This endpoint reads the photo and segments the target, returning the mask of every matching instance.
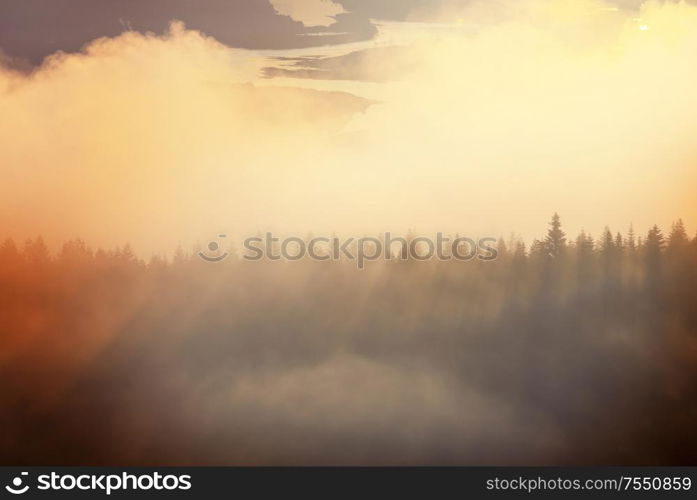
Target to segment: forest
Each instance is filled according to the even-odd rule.
[[[81,240],[69,241],[52,253],[40,237],[20,243],[7,238],[0,250],[0,463],[60,465],[236,464],[567,465],[674,465],[694,463],[697,455],[697,236],[691,238],[680,219],[667,230],[654,226],[645,234],[605,231],[595,238],[584,232],[575,237],[567,236],[556,213],[543,236],[529,245],[519,240],[498,240],[498,258],[493,261],[372,261],[360,272],[353,263],[309,260],[248,262],[236,257],[214,265],[180,249],[170,258],[139,259],[129,245],[114,250],[94,250]]]

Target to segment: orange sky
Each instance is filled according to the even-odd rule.
[[[132,32],[91,42],[80,54],[56,54],[29,75],[0,68],[0,227],[4,235],[22,238],[43,234],[52,245],[77,236],[95,245],[111,246],[131,242],[138,252],[161,252],[207,239],[221,232],[243,235],[266,230],[288,233],[370,233],[413,229],[499,236],[515,232],[528,239],[541,234],[550,215],[557,210],[571,233],[583,228],[597,235],[605,224],[623,232],[632,221],[638,231],[683,217],[692,232],[697,225],[693,192],[697,179],[694,139],[697,128],[694,55],[697,51],[697,7],[686,4],[647,2],[638,13],[600,2],[527,0],[522,2],[444,4],[430,22],[382,22],[375,40],[315,49],[260,51],[236,49],[178,23],[162,36]],[[340,59],[341,79],[322,66],[327,78],[262,78],[264,67],[282,65],[274,57],[340,56],[362,50],[354,58]]]

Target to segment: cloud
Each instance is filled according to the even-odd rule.
[[[479,12],[484,13],[486,17],[519,12],[519,5],[524,10],[530,2],[525,0],[521,2],[512,2],[508,0],[491,0],[484,2],[477,0],[402,0],[398,2],[391,0],[335,0],[348,11],[372,19],[396,21],[439,22],[454,22],[462,12],[468,10],[474,5],[480,4],[487,7]],[[630,11],[636,11],[645,3],[649,3],[649,0],[609,0],[606,6]],[[573,0],[556,2],[560,5],[568,7],[576,3],[582,5],[586,4],[586,1],[576,2]],[[477,22],[483,19],[478,16],[472,16],[470,21]]]
[[[94,41],[80,54],[56,54],[30,76],[7,69],[0,71],[0,170],[0,224],[11,237],[46,236],[53,243],[78,235],[96,245],[134,244],[139,253],[168,250],[226,232],[244,235],[267,229],[284,232],[347,233],[418,230],[499,236],[514,230],[528,237],[539,234],[549,214],[559,210],[569,231],[601,229],[607,223],[620,230],[633,221],[638,232],[656,222],[666,227],[680,215],[694,225],[695,204],[689,188],[695,183],[693,138],[697,128],[694,87],[697,74],[689,62],[697,47],[693,26],[697,19],[697,8],[688,4],[648,3],[637,14],[604,9],[608,4],[591,1],[561,3],[533,0],[517,3],[506,17],[487,17],[486,3],[473,4],[460,14],[479,21],[478,28],[404,24],[413,31],[412,42],[398,50],[376,50],[348,59],[318,63],[317,71],[350,69],[349,79],[376,75],[376,68],[410,68],[402,78],[374,78],[370,81],[263,79],[257,77],[269,60],[249,51],[232,49],[214,38],[178,26],[165,36],[130,33]],[[303,90],[275,87],[292,85],[309,87]]]
[[[327,26],[335,22],[334,16],[343,13],[344,9],[338,4],[331,0],[271,0],[271,2],[278,13],[288,16],[297,21],[301,22],[306,26]]]
[[[192,29],[200,31],[231,47],[259,49],[282,49],[350,42],[368,39],[376,32],[367,19],[343,15],[341,26],[324,28],[325,36],[303,36],[311,33],[316,35],[317,29],[304,27],[300,21],[317,21],[322,25],[332,21],[326,17],[338,14],[343,10],[329,1],[299,2],[284,1],[281,5],[299,20],[278,13],[268,0],[199,0],[195,2],[176,0],[146,0],[135,2],[127,0],[103,0],[98,3],[87,0],[55,0],[48,2],[41,0],[0,0],[0,47],[10,56],[23,59],[36,65],[45,57],[57,51],[76,52],[95,38],[117,36],[128,29],[144,33],[164,33],[172,20],[181,20]]]
[[[255,86],[260,61],[246,52],[231,49],[212,39],[176,23],[164,37],[133,32],[94,41],[81,54],[55,54],[40,68],[28,75],[0,67],[0,104],[5,111],[0,118],[0,169],[5,182],[0,186],[3,228],[18,237],[41,233],[56,241],[70,234],[80,234],[100,245],[129,240],[152,249],[167,241],[171,249],[179,239],[190,240],[193,219],[210,218],[208,231],[225,220],[235,220],[259,195],[273,199],[288,190],[276,182],[289,173],[297,150],[309,150],[345,125],[352,114],[364,111],[369,102],[346,93]],[[239,196],[246,191],[254,195],[246,200]]]
[[[688,111],[697,99],[690,89],[697,76],[686,63],[695,47],[694,24],[697,20],[697,8],[685,3],[647,2],[638,13],[606,9],[607,3],[591,1],[577,2],[526,1],[506,3],[505,16],[493,16],[489,2],[473,2],[457,16],[476,21],[475,26],[423,27],[423,33],[402,56],[412,64],[409,77],[390,85],[383,104],[354,119],[353,130],[364,130],[365,147],[379,160],[384,177],[393,179],[393,186],[385,188],[382,199],[400,200],[400,193],[409,193],[409,204],[393,203],[394,211],[380,213],[391,220],[409,219],[416,228],[455,227],[457,216],[471,232],[503,234],[513,229],[530,236],[540,232],[530,221],[544,219],[558,209],[572,233],[582,227],[600,231],[604,219],[619,230],[632,221],[643,231],[654,220],[666,226],[682,214],[694,213],[695,206],[686,186],[697,181],[689,166],[696,158],[690,135],[697,132],[697,120]]]
[[[269,78],[280,77],[335,80],[347,80],[373,82],[385,82],[404,77],[409,74],[410,64],[408,57],[409,52],[401,47],[381,47],[361,50],[337,56],[318,56],[280,57],[276,58],[277,65],[265,67],[262,73]]]

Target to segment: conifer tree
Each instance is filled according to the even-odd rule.
[[[561,227],[561,223],[559,215],[555,212],[549,224],[549,228],[543,244],[544,244],[544,248],[548,256],[554,258],[559,258],[564,254],[566,247],[566,236]]]

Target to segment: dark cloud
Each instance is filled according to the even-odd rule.
[[[230,46],[245,48],[264,49],[296,48],[356,41],[368,39],[375,34],[375,29],[366,18],[355,14],[340,14],[335,24],[329,27],[308,28],[286,16],[279,15],[267,0],[199,0],[195,2],[186,0],[109,0],[96,2],[92,0],[0,0],[0,48],[10,57],[38,63],[46,56],[59,50],[70,52],[77,51],[88,42],[99,37],[117,35],[125,30],[164,32],[171,20],[182,20],[189,28],[199,30]]]
[[[31,70],[31,64],[27,61],[23,59],[12,57],[5,53],[0,46],[0,68],[18,71],[23,72],[27,72]]]
[[[392,0],[336,0],[337,3],[343,6],[345,10],[353,13],[364,18],[400,21],[405,21],[414,10],[418,10],[432,8],[441,4],[443,2],[436,0],[402,0],[398,1]]]
[[[430,21],[442,6],[460,6],[464,7],[474,2],[471,0],[351,0],[334,0],[347,11],[364,19],[373,19],[395,21]],[[614,4],[623,9],[632,10],[638,9],[646,0],[609,0],[609,4]],[[487,3],[496,4],[503,4],[504,0],[488,0]],[[687,3],[695,3],[695,0],[688,0]]]
[[[58,51],[74,52],[96,37],[115,36],[128,29],[144,32],[162,33],[172,20],[182,20],[189,28],[199,30],[230,46],[243,48],[262,49],[298,48],[345,43],[371,39],[378,32],[370,19],[397,21],[412,20],[428,21],[430,13],[437,12],[442,0],[335,0],[347,11],[336,16],[336,22],[330,26],[307,27],[287,16],[279,15],[268,0],[113,0],[0,0],[0,48],[12,61],[22,59],[36,65],[46,56]],[[624,8],[636,8],[642,0],[614,0],[616,4]],[[463,6],[472,0],[460,0]]]
[[[354,41],[367,40],[371,38],[377,34],[377,28],[371,23],[369,18],[362,16],[357,13],[347,12],[335,15],[335,23],[328,27],[319,26],[306,29],[308,35],[315,35],[323,32],[322,43],[326,43],[328,39],[333,43],[342,43]]]
[[[378,47],[349,53],[344,55],[329,57],[314,56],[298,57],[280,57],[276,59],[278,66],[264,68],[263,75],[268,78],[281,77],[334,80],[354,80],[372,82],[386,82],[401,78],[409,72],[414,63],[409,59],[407,50],[402,47]]]

